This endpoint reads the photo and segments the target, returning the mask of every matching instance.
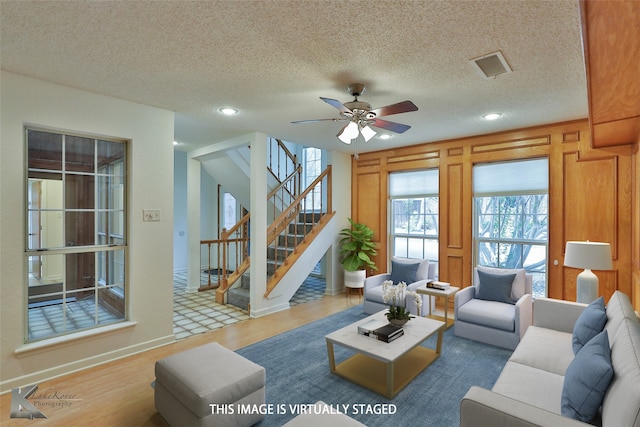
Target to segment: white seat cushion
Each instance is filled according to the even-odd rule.
[[[542,328],[534,326],[530,326],[509,360],[564,376],[567,368],[574,358],[572,346],[572,334],[551,329]]]
[[[457,320],[507,331],[515,331],[515,306],[511,304],[475,299],[471,300],[459,307]]]
[[[564,380],[564,376],[531,367],[510,361],[509,360],[503,369],[500,376],[492,389],[492,391],[546,410],[557,414],[561,414],[561,398]]]

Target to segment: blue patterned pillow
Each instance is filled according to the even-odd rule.
[[[514,302],[511,297],[512,284],[517,274],[500,274],[500,275],[488,273],[480,270],[477,270],[479,278],[479,283],[475,298],[483,300],[496,301],[505,303],[514,304]]]
[[[613,376],[613,369],[611,359],[611,352],[606,329],[593,337],[577,354],[566,370],[561,399],[561,411],[562,415],[586,422],[590,422],[597,414]]]
[[[606,323],[607,319],[604,303],[604,298],[601,296],[587,306],[577,319],[573,329],[572,346],[574,355],[577,355],[581,348],[595,336],[602,331]]]
[[[411,263],[405,263],[397,262],[392,260],[392,267],[390,279],[396,285],[401,282],[405,282],[408,286],[409,285],[417,281],[417,272],[421,262]]]

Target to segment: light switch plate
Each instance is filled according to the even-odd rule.
[[[143,212],[143,221],[147,222],[150,221],[160,221],[160,210],[158,209],[144,209]]]

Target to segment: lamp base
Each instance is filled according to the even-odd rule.
[[[577,276],[577,297],[576,302],[588,304],[598,298],[598,294],[599,290],[598,284],[599,282],[597,277],[590,269],[586,269]]]

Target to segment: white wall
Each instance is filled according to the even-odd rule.
[[[187,152],[175,151],[174,156],[174,204],[173,208],[174,214],[174,224],[173,265],[174,271],[181,270],[186,270],[188,265],[188,247],[187,198]]]
[[[173,340],[172,328],[173,202],[173,130],[174,116],[172,112],[30,79],[2,71],[0,82],[0,305],[0,390],[5,391],[11,388],[33,383],[167,343]],[[28,345],[24,344],[25,331],[27,274],[24,250],[25,232],[25,164],[24,127],[26,123],[63,130],[130,139],[129,164],[129,235],[128,308],[130,322],[112,327],[110,332],[81,333]],[[142,209],[160,209],[161,222],[142,222]]]

